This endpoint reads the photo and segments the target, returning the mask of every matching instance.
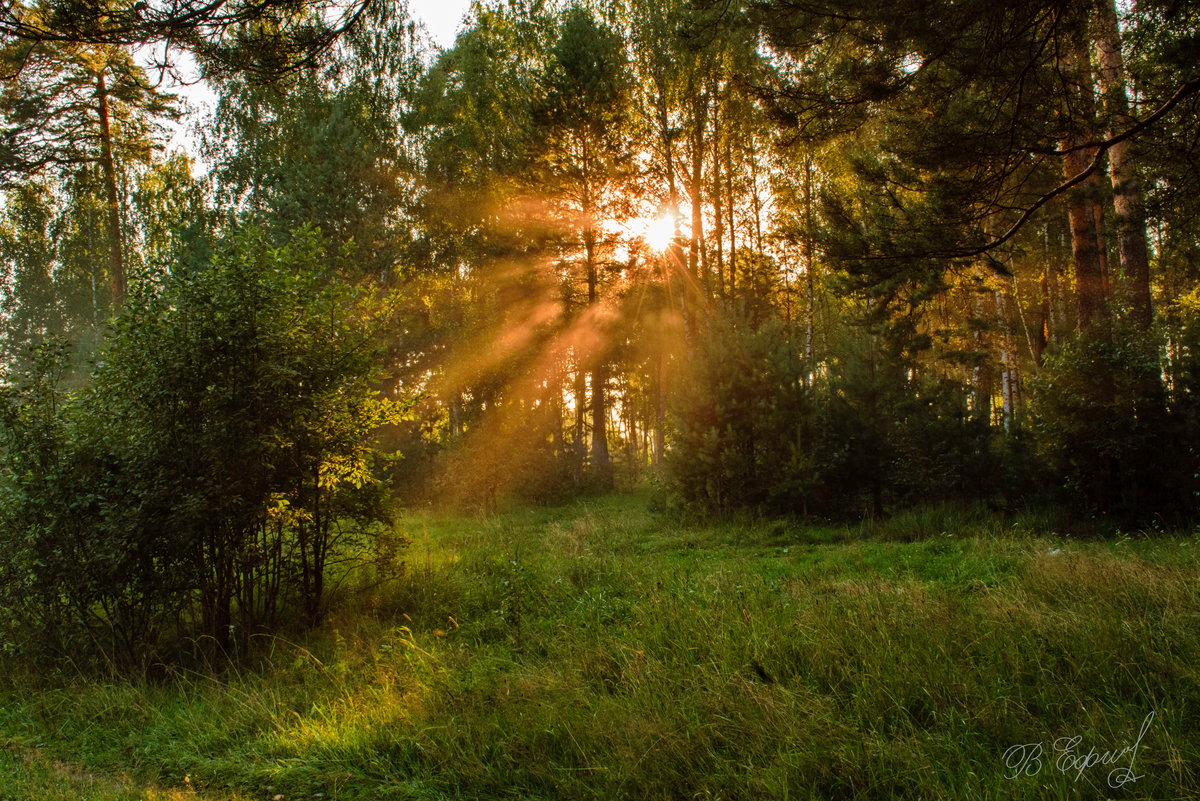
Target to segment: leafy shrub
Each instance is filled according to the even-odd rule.
[[[717,320],[698,346],[690,370],[684,375],[682,388],[673,394],[673,445],[668,454],[668,467],[674,494],[687,505],[722,512],[749,506],[781,511],[801,511],[814,482],[816,438],[810,392],[805,385],[803,357],[782,325],[770,320],[758,330],[746,330]]]
[[[710,511],[752,508],[774,513],[841,516],[879,515],[886,509],[933,501],[983,500],[995,491],[989,425],[970,411],[965,388],[937,374],[920,372],[861,331],[852,336],[840,359],[811,365],[782,324],[771,319],[757,328],[718,323],[700,343],[673,410],[674,438],[668,466],[674,495],[686,505]]]
[[[1030,381],[1033,431],[1041,457],[1061,483],[1053,488],[1061,498],[1088,512],[1135,520],[1179,512],[1186,501],[1192,470],[1185,443],[1171,433],[1178,428],[1179,416],[1169,414],[1161,378],[1159,356],[1152,336],[1118,324],[1069,339],[1059,351],[1049,356],[1042,371]]]
[[[57,380],[64,359],[47,346],[26,375],[8,375],[2,396],[4,476],[0,539],[9,561],[0,577],[0,604],[25,638],[40,633],[44,650],[86,650],[134,662],[174,636],[206,634],[218,650],[229,651],[237,636],[280,625],[286,614],[314,624],[324,612],[327,577],[338,562],[389,536],[386,496],[375,477],[374,431],[401,418],[405,405],[377,393],[377,328],[387,316],[387,306],[375,297],[327,280],[329,259],[316,233],[303,231],[282,248],[269,248],[254,229],[232,235],[211,258],[194,268],[182,268],[163,283],[136,286],[87,387],[74,395],[63,394]]]

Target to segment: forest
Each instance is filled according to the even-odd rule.
[[[429,4],[399,0],[15,0],[0,10],[0,655],[0,798],[619,798],[1199,798],[1197,698],[1200,469],[1200,6],[1177,0],[838,0],[473,0],[452,44],[435,44],[421,20]],[[1144,773],[1036,771],[1005,747],[1063,736],[1127,746],[1145,719]],[[86,721],[115,716],[113,742]]]

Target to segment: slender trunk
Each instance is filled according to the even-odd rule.
[[[1146,225],[1142,194],[1129,139],[1114,144],[1108,151],[1122,277],[1127,282],[1134,319],[1145,327],[1152,323],[1152,310]],[[1131,124],[1133,119],[1130,113],[1115,0],[1096,0],[1096,35],[1100,66],[1100,83],[1108,123],[1106,137],[1111,137]]]
[[[208,535],[208,554],[210,561],[210,569],[207,574],[210,584],[202,592],[209,597],[204,621],[219,653],[213,656],[220,658],[226,658],[231,655],[233,618],[232,617],[233,579],[236,566],[230,556],[229,542],[230,538],[223,526]]]
[[[999,340],[1000,354],[1002,412],[1003,430],[1006,435],[1012,435],[1016,416],[1016,356],[1013,345],[1011,329],[1005,310],[1005,300],[1001,289],[996,289],[993,293],[997,325],[1000,332]],[[1019,305],[1020,300],[1014,300]]]
[[[717,275],[717,289],[718,295],[722,302],[726,299],[726,293],[723,246],[724,226],[721,181],[720,146],[720,105],[718,100],[714,108],[713,131],[712,170],[710,201],[713,207],[714,217],[715,256]]]
[[[594,362],[591,375],[592,390],[591,401],[592,426],[591,465],[598,481],[604,486],[611,484],[611,468],[607,437],[607,409],[605,392],[606,388],[607,372],[604,353],[600,352],[593,355]],[[592,181],[591,138],[587,132],[581,137],[582,193],[581,209],[584,221],[583,237],[584,243],[587,290],[587,307],[590,311],[597,305],[599,296],[598,283],[598,267],[596,257],[596,234],[593,222],[596,201],[593,195]]]
[[[665,450],[666,385],[667,361],[665,349],[661,344],[658,349],[657,372],[655,384],[655,408],[653,461],[655,466],[662,466]]]
[[[574,417],[574,435],[573,439],[574,459],[574,480],[576,484],[581,483],[584,463],[586,459],[586,446],[584,438],[585,413],[584,408],[586,397],[586,380],[579,354],[577,352],[573,383]]]
[[[1039,283],[1039,318],[1038,333],[1033,342],[1033,357],[1036,365],[1041,368],[1043,361],[1043,355],[1050,341],[1052,327],[1051,322],[1051,300],[1050,296],[1051,258],[1049,243],[1049,226],[1043,225],[1043,268]]]
[[[114,309],[119,309],[123,301],[126,290],[126,283],[121,236],[120,209],[113,152],[107,87],[103,71],[96,75],[96,95],[100,129],[101,163],[103,172],[108,216],[108,229],[110,244],[111,287]]]
[[[755,248],[759,253],[763,252],[762,224],[761,217],[762,204],[760,195],[757,159],[753,157],[753,152],[750,161],[752,197],[753,201],[752,206],[754,214],[755,232]]]
[[[556,463],[560,465],[564,454],[563,439],[563,415],[561,391],[561,384],[563,376],[563,365],[560,360],[554,379],[554,392],[550,392],[547,386],[546,391],[546,401],[549,406],[549,413],[552,425],[550,434],[551,438],[551,452]]]
[[[736,224],[733,176],[732,137],[727,137],[725,152],[726,160],[726,168],[725,173],[730,242],[729,251],[729,291],[731,297],[735,296],[737,283],[736,242]]]
[[[803,185],[804,201],[804,226],[803,255],[805,266],[806,306],[805,333],[805,355],[808,360],[812,361],[815,351],[815,307],[814,254],[812,202],[812,176],[813,168],[811,157],[806,155],[804,165],[804,181]]]
[[[707,126],[708,103],[706,93],[697,93],[693,106],[693,122],[691,134],[691,170],[689,190],[689,201],[691,208],[691,228],[689,242],[688,266],[696,295],[702,288],[706,297],[711,293],[707,273],[701,276],[701,245],[703,238],[703,219],[702,214],[703,198],[702,194],[704,154],[703,139]]]
[[[311,579],[310,594],[306,603],[306,609],[309,625],[315,626],[321,623],[325,573],[328,552],[329,524],[324,515],[324,510],[321,503],[321,493],[319,467],[315,465],[312,471],[313,492],[312,527],[313,531]]]
[[[679,208],[679,195],[675,173],[673,135],[669,119],[667,95],[664,79],[658,78],[656,82],[657,96],[656,101],[659,132],[662,143],[666,176],[668,188],[668,199],[673,225],[673,234],[669,250],[668,268],[664,279],[669,285],[673,280],[676,269],[683,264],[683,254],[679,241],[681,225],[681,216]]]
[[[987,365],[990,360],[983,355],[972,370],[971,379],[973,405],[976,418],[990,426],[992,418],[992,401],[993,389],[991,368]],[[975,350],[981,354],[988,354],[990,350],[985,339],[983,325],[973,325],[974,331],[972,337]],[[982,296],[973,292],[972,315],[980,324],[989,316],[983,306]]]
[[[597,479],[602,486],[610,486],[612,481],[610,457],[607,439],[607,412],[606,395],[607,369],[603,354],[597,354],[591,376],[591,405],[592,425],[591,464]],[[598,273],[595,258],[595,233],[589,221],[584,232],[585,253],[587,268],[588,302],[589,308],[594,307],[598,300]]]
[[[300,565],[300,594],[303,604],[306,608],[312,591],[311,568],[311,551],[312,545],[310,539],[311,529],[307,520],[299,518],[296,523],[296,534]],[[304,483],[302,479],[298,485],[297,498],[302,500],[305,496]]]
[[[593,422],[592,439],[592,463],[595,475],[599,484],[605,488],[612,485],[612,469],[607,437],[607,423],[608,415],[606,394],[607,368],[603,363],[598,363],[592,373],[592,418]]]

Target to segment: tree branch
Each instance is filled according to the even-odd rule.
[[[1089,165],[1078,173],[1036,199],[1003,234],[989,242],[973,248],[956,249],[915,253],[865,256],[860,258],[873,261],[916,258],[967,258],[982,255],[1006,243],[1013,238],[1038,210],[1055,198],[1069,191],[1088,179],[1101,166],[1105,153],[1115,145],[1136,136],[1166,115],[1187,97],[1200,92],[1200,76],[1184,82],[1170,98],[1147,117],[1111,138],[1055,153],[1061,155],[1083,148],[1094,147],[1096,152]]]

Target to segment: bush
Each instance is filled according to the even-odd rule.
[[[1186,488],[1191,482],[1193,459],[1186,456],[1186,443],[1172,433],[1178,429],[1179,416],[1169,414],[1161,378],[1159,358],[1153,335],[1117,324],[1069,339],[1058,352],[1049,356],[1042,371],[1030,381],[1033,430],[1040,456],[1061,484],[1053,488],[1061,499],[1087,513],[1138,522],[1182,511],[1189,500]]]
[[[817,433],[802,355],[782,325],[772,319],[757,330],[745,330],[724,321],[716,321],[698,346],[671,408],[673,436],[667,464],[673,494],[686,505],[710,511],[726,512],[741,508],[757,508],[780,512],[804,512],[814,483]]]
[[[379,396],[375,331],[388,312],[378,299],[327,279],[329,258],[314,232],[301,232],[283,248],[269,248],[255,230],[234,234],[202,266],[180,270],[162,283],[136,286],[86,389],[72,396],[61,393],[56,378],[64,362],[47,347],[28,374],[7,376],[3,397],[4,489],[0,536],[8,560],[0,587],[0,603],[26,639],[39,633],[46,651],[96,652],[134,663],[180,635],[205,634],[219,651],[229,652],[240,635],[275,627],[288,615],[315,624],[324,612],[327,577],[337,562],[364,549],[364,538],[388,538],[386,499],[375,476],[374,430],[401,417],[402,403]]]
[[[699,343],[673,409],[674,438],[669,460],[669,479],[675,497],[688,506],[719,513],[747,507],[771,513],[849,517],[881,514],[888,509],[929,502],[988,499],[997,487],[988,421],[971,412],[965,387],[936,374],[917,370],[915,365],[883,347],[883,342],[862,332],[848,332],[841,359],[810,365],[781,322],[770,320],[757,327],[718,322]]]

